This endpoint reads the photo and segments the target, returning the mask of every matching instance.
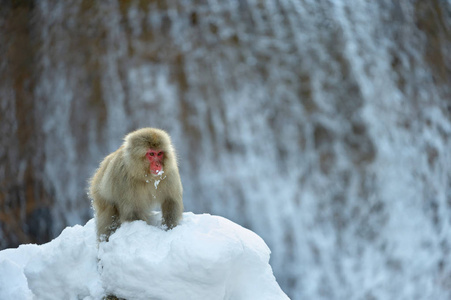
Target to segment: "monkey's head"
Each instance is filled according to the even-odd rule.
[[[155,175],[159,175],[165,168],[168,161],[172,160],[173,151],[169,135],[163,130],[152,128],[143,128],[128,134],[125,138],[125,144],[124,142],[126,160],[135,164],[133,168],[137,167],[136,164],[138,164],[145,169],[145,172]]]

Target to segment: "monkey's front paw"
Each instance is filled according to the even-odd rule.
[[[116,296],[112,295],[107,295],[109,296],[105,296],[102,300],[126,300],[122,298],[117,298]]]
[[[170,230],[177,226],[177,223],[173,220],[165,220],[162,224],[164,229],[166,230]]]

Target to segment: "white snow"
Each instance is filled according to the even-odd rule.
[[[162,177],[162,175],[165,173],[163,172],[165,171],[161,170],[157,172],[156,176],[160,176],[160,179],[159,180],[155,180],[154,183],[155,189],[158,189],[158,186],[162,179],[163,181],[166,177],[167,176]],[[148,182],[147,180],[146,182]]]
[[[22,245],[18,248],[0,251],[0,299],[102,299],[103,296],[111,294],[127,299],[168,299],[172,300],[207,299],[288,299],[275,280],[269,262],[270,250],[258,235],[224,218],[207,214],[199,215],[184,213],[183,220],[180,225],[169,231],[161,229],[161,214],[157,213],[157,226],[151,226],[142,221],[137,221],[123,224],[110,238],[110,242],[103,242],[97,248],[94,219],[90,220],[85,226],[78,225],[64,229],[60,236],[45,245]]]
[[[155,188],[156,189],[157,189],[159,184],[161,180],[155,180],[154,184]]]

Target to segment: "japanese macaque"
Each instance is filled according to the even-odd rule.
[[[143,220],[149,223],[151,210],[161,205],[163,223],[169,229],[175,227],[181,219],[183,211],[182,188],[174,149],[169,136],[165,131],[153,128],[142,128],[126,135],[124,142],[119,149],[105,157],[90,182],[90,187],[89,191],[95,213],[98,241],[107,241],[110,235],[124,222],[136,220]]]

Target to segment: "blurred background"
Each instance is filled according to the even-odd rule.
[[[44,243],[57,236],[65,226],[85,223],[93,214],[86,192],[87,182],[104,156],[118,148],[127,132],[147,125],[168,130],[178,151],[186,211],[220,215],[258,233],[272,249],[271,264],[280,286],[293,299],[451,299],[451,2],[446,0],[361,1],[357,0],[154,0],[150,1],[26,0],[0,0],[0,250],[26,243]]]

